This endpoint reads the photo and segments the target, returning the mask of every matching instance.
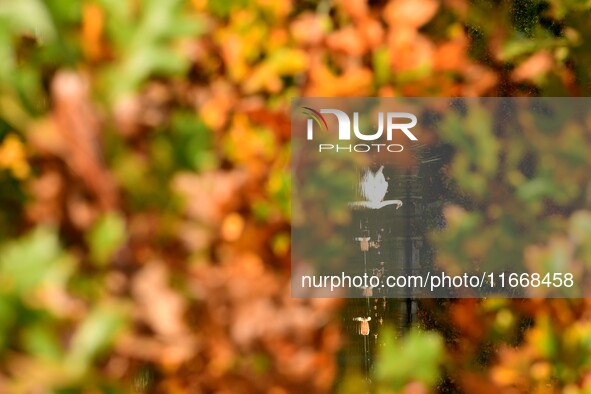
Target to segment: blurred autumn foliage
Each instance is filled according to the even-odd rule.
[[[359,392],[353,378],[339,370],[339,353],[351,334],[343,331],[339,315],[346,302],[332,299],[306,300],[289,297],[290,176],[289,171],[289,101],[297,96],[585,96],[591,92],[591,2],[579,0],[443,0],[310,1],[270,0],[91,0],[0,0],[0,393],[286,393]],[[421,302],[421,329],[399,339],[390,331],[375,366],[375,392],[591,393],[591,306],[588,300],[469,300]],[[516,204],[502,218],[521,212],[515,223],[539,226],[531,244],[518,245],[518,258],[578,259],[589,263],[590,213],[579,208],[589,208],[589,123],[553,141],[542,135],[530,145],[519,139],[521,149],[508,157],[503,135],[486,135],[499,143],[493,151],[478,152],[477,136],[435,135],[429,143],[443,142],[458,151],[446,174],[487,216],[478,222],[466,206],[446,209],[452,232],[439,238],[446,258],[461,259],[474,248],[445,249],[445,244],[470,244],[484,225],[500,218],[495,198],[482,195],[489,182],[508,190],[540,178],[519,195],[531,208]],[[520,236],[522,226],[509,233],[490,231],[481,250],[494,250],[493,237]],[[530,175],[518,171],[524,156],[542,164]],[[490,168],[478,162],[504,157],[507,166]],[[576,177],[563,175],[576,167]]]

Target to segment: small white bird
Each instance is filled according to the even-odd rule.
[[[388,183],[385,178],[383,172],[384,167],[383,165],[374,173],[368,168],[365,173],[362,180],[361,185],[361,192],[363,197],[368,201],[372,203],[376,204],[382,201],[386,194],[388,190]]]
[[[374,173],[368,168],[364,174],[360,183],[360,192],[365,201],[360,201],[350,202],[348,206],[357,207],[364,207],[374,209],[379,209],[389,205],[396,205],[396,209],[399,209],[403,204],[401,200],[383,200],[388,190],[388,184],[383,173],[384,166],[383,165]]]

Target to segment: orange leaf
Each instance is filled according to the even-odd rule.
[[[412,28],[417,29],[427,23],[435,14],[439,6],[439,2],[435,0],[393,0],[389,2],[384,11],[384,18],[391,28],[395,29],[406,28]]]
[[[85,4],[83,10],[83,23],[82,30],[84,51],[87,57],[91,60],[96,60],[101,57],[102,51],[101,37],[104,29],[104,15],[102,10],[98,5],[90,3],[91,4]]]

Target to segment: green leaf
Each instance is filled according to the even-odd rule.
[[[387,327],[381,333],[384,345],[379,354],[376,366],[376,377],[381,384],[394,388],[400,389],[412,381],[418,381],[432,387],[440,377],[440,366],[443,359],[444,349],[442,339],[435,333],[413,329],[403,338],[397,340],[393,328]]]
[[[57,236],[54,230],[40,226],[24,238],[11,242],[0,250],[0,284],[3,289],[10,289],[20,293],[29,293],[43,282],[49,282],[63,286],[72,271],[74,263],[73,259],[61,249]]]
[[[530,203],[534,201],[543,199],[545,197],[552,195],[552,194],[556,188],[552,181],[546,178],[539,177],[525,183],[520,186],[517,190],[516,195],[522,200],[527,203]]]
[[[217,161],[215,154],[212,137],[213,135],[210,129],[197,117],[191,113],[179,111],[173,115],[172,122],[172,142],[175,152],[175,156],[178,166],[183,169],[200,170],[215,168]]]
[[[24,328],[23,337],[24,345],[28,352],[36,357],[48,360],[58,361],[62,356],[61,346],[52,326],[48,324],[37,324]]]
[[[569,46],[569,40],[560,38],[558,39],[530,39],[516,38],[505,43],[500,52],[500,58],[504,61],[510,62],[519,57],[527,55],[546,49],[553,49],[561,47]]]
[[[4,350],[4,347],[11,343],[11,339],[9,335],[8,336],[9,331],[17,321],[17,315],[16,306],[12,299],[8,297],[4,296],[0,296],[0,351]]]
[[[93,260],[100,265],[106,265],[113,255],[123,244],[126,240],[125,222],[123,218],[118,214],[111,212],[102,217],[93,227],[89,232],[87,239],[90,249],[91,255]]]
[[[69,354],[67,355],[66,364],[69,369],[76,374],[83,373],[97,355],[111,344],[120,330],[124,326],[126,319],[126,311],[121,305],[112,303],[106,303],[99,306],[90,313],[78,328],[72,339]]]
[[[105,72],[105,77],[111,98],[118,98],[136,89],[148,78],[155,75],[173,75],[185,72],[190,62],[175,49],[178,39],[197,35],[202,29],[202,23],[193,15],[187,13],[182,0],[170,0],[165,2],[149,0],[144,2],[140,12],[136,15],[130,7],[126,7],[120,2],[109,0],[100,0],[107,13],[107,34],[113,39],[120,60]]]
[[[8,0],[0,0],[0,20],[11,29],[15,33],[32,33],[43,41],[53,39],[55,36],[56,31],[44,2],[37,0],[20,0],[16,1]]]

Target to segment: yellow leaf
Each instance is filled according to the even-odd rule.
[[[29,175],[30,169],[29,164],[28,164],[24,147],[22,143],[14,134],[9,134],[4,140],[0,148],[0,169],[9,169],[17,179],[22,179]]]

